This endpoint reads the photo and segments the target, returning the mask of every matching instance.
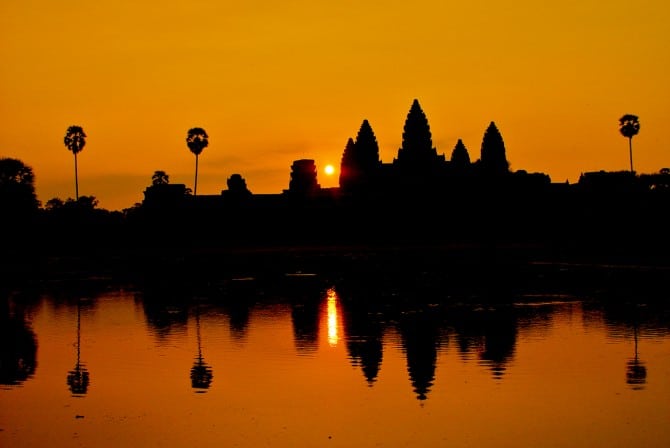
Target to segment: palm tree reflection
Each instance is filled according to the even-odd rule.
[[[197,339],[198,353],[193,366],[190,372],[191,383],[192,387],[196,393],[205,393],[210,386],[213,379],[213,373],[212,369],[204,360],[202,353],[199,311],[198,307],[196,305],[196,325]]]
[[[638,326],[636,322],[634,325],[634,341],[635,351],[634,358],[627,361],[626,378],[627,384],[634,390],[639,390],[643,389],[646,382],[647,371],[643,362],[638,359]]]
[[[89,373],[85,366],[85,364],[81,362],[81,300],[77,299],[77,339],[76,346],[77,356],[75,368],[67,373],[67,383],[72,395],[76,397],[82,396],[86,394],[88,389],[90,379],[89,378]]]

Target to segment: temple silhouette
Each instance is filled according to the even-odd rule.
[[[459,138],[448,156],[438,151],[433,142],[428,118],[415,98],[407,114],[397,155],[388,163],[381,160],[376,136],[369,121],[364,119],[354,138],[347,138],[342,152],[338,187],[324,188],[319,184],[315,159],[294,160],[287,175],[287,188],[275,194],[254,194],[241,173],[231,174],[220,194],[199,196],[186,185],[170,183],[167,173],[156,170],[141,202],[125,210],[112,212],[99,208],[93,195],[64,200],[52,198],[42,208],[35,194],[33,171],[19,160],[3,159],[6,175],[0,184],[0,198],[8,218],[4,224],[10,251],[23,259],[5,263],[6,272],[16,272],[15,266],[31,266],[34,254],[89,253],[96,256],[113,253],[124,259],[139,253],[170,254],[205,248],[210,252],[240,248],[321,248],[421,246],[478,249],[465,255],[487,261],[480,273],[496,281],[503,280],[496,257],[500,247],[534,248],[551,259],[583,255],[631,261],[635,256],[666,264],[670,241],[666,223],[670,218],[670,169],[664,168],[653,174],[640,174],[630,171],[583,173],[577,183],[553,182],[548,174],[511,169],[503,136],[493,120],[484,131],[477,156]]]
[[[232,174],[220,195],[192,195],[185,184],[155,183],[144,190],[144,199],[138,211],[139,221],[170,222],[182,230],[195,223],[194,238],[226,240],[241,244],[263,244],[280,241],[287,243],[442,243],[477,241],[484,244],[514,241],[549,243],[557,247],[600,241],[603,245],[645,222],[645,235],[637,234],[627,242],[639,248],[639,238],[656,238],[666,233],[659,226],[667,217],[667,205],[670,198],[670,170],[661,170],[660,174],[638,175],[632,171],[583,173],[577,184],[552,182],[548,174],[511,170],[502,133],[493,121],[485,128],[478,158],[474,157],[459,138],[449,157],[439,153],[433,143],[429,122],[417,99],[412,102],[404,124],[401,145],[394,160],[387,163],[381,161],[377,139],[369,121],[364,119],[355,138],[348,138],[342,154],[338,187],[324,188],[319,185],[316,162],[311,159],[295,160],[289,169],[288,188],[277,194],[253,194],[241,174]]]
[[[472,191],[477,187],[515,183],[520,187],[529,189],[546,188],[551,185],[550,177],[542,173],[528,173],[523,170],[515,172],[510,171],[503,138],[495,123],[490,123],[483,136],[480,158],[473,162],[467,148],[459,138],[448,160],[444,154],[439,154],[433,144],[429,123],[418,101],[414,99],[407,116],[402,135],[402,145],[392,163],[382,163],[379,154],[379,147],[373,130],[367,119],[363,121],[355,139],[349,138],[344,149],[340,167],[339,188],[322,188],[318,182],[316,165],[313,159],[303,159],[294,161],[291,168],[288,188],[278,195],[254,195],[247,187],[245,179],[239,174],[233,174],[227,181],[227,188],[218,195],[191,196],[185,184],[154,183],[145,190],[143,205],[147,207],[174,207],[185,201],[196,203],[202,207],[235,206],[245,202],[274,203],[302,201],[324,202],[338,200],[340,205],[357,201],[438,198],[452,193],[455,188],[465,187]]]

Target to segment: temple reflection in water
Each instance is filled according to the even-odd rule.
[[[455,349],[462,363],[474,362],[489,371],[491,380],[503,382],[510,363],[514,363],[519,333],[540,332],[551,326],[554,312],[581,313],[583,304],[578,300],[544,303],[488,303],[477,305],[450,303],[409,302],[402,300],[402,295],[396,295],[393,301],[378,301],[364,290],[365,297],[356,296],[360,291],[348,288],[343,296],[336,286],[321,286],[312,276],[302,274],[288,279],[289,284],[276,291],[254,291],[254,279],[234,280],[234,284],[225,284],[217,295],[197,298],[197,303],[187,297],[150,306],[144,305],[147,322],[159,336],[188,324],[184,317],[190,314],[195,327],[198,353],[191,370],[192,387],[204,391],[212,385],[212,367],[204,361],[201,334],[201,311],[206,319],[226,317],[231,336],[240,341],[245,341],[256,309],[268,303],[280,303],[289,310],[294,347],[298,356],[315,356],[318,351],[344,344],[350,365],[359,369],[370,388],[378,381],[383,365],[385,346],[389,344],[398,345],[405,359],[407,378],[416,398],[420,400],[427,400],[436,380],[436,367],[440,353]],[[627,361],[627,384],[640,388],[646,382],[646,368],[638,356],[638,324],[617,321],[614,315],[623,312],[616,305],[597,310],[605,317],[610,332],[616,335],[619,327],[634,326],[634,357]],[[657,321],[656,331],[668,332],[668,325]],[[630,338],[631,334],[624,330],[619,337]],[[586,318],[595,311],[586,309]],[[320,344],[324,339],[328,346]]]
[[[0,413],[5,428],[41,425],[44,411],[62,423],[42,432],[20,432],[26,446],[67,446],[76,431],[91,445],[112,446],[103,437],[145,437],[184,446],[193,442],[247,445],[279,440],[279,446],[290,446],[305,438],[312,447],[332,432],[357,446],[372,446],[370,437],[386,446],[417,439],[432,446],[443,440],[445,427],[464,446],[481,436],[491,437],[510,428],[527,439],[525,446],[541,444],[548,432],[574,446],[586,446],[568,432],[552,432],[552,421],[575,428],[583,424],[586,414],[589,424],[616,429],[598,435],[600,442],[635,436],[636,441],[662,440],[669,399],[661,379],[670,374],[667,350],[670,345],[670,313],[662,300],[633,303],[610,296],[608,301],[566,294],[515,294],[462,296],[460,287],[447,289],[422,275],[419,280],[403,277],[352,281],[352,276],[323,276],[300,271],[270,278],[247,276],[206,283],[145,281],[118,287],[97,279],[81,290],[60,282],[56,290],[32,291],[29,298],[13,293],[5,297],[2,310]],[[404,431],[410,423],[425,432],[412,438]],[[0,441],[15,441],[14,432],[2,431]],[[645,409],[657,409],[656,415],[645,414]]]
[[[219,288],[219,292],[204,297],[175,287],[158,291],[151,286],[133,293],[136,303],[141,306],[146,323],[158,340],[183,339],[191,331],[195,332],[196,355],[190,368],[191,387],[197,392],[205,392],[213,385],[214,369],[205,359],[203,348],[209,343],[202,335],[202,324],[220,329],[219,320],[226,320],[232,338],[244,343],[256,309],[272,302],[289,311],[294,347],[298,356],[314,356],[318,351],[344,344],[350,365],[358,369],[369,387],[374,387],[384,366],[386,345],[392,344],[400,348],[405,360],[407,378],[417,400],[427,400],[435,384],[438,359],[443,352],[454,350],[463,364],[474,362],[490,371],[491,380],[504,381],[509,365],[514,362],[520,333],[537,332],[550,326],[556,309],[570,313],[581,312],[582,302],[568,301],[562,304],[508,303],[491,303],[479,305],[417,301],[407,302],[396,290],[393,300],[377,301],[370,291],[345,287],[342,295],[336,286],[324,286],[308,276],[288,278],[290,285],[274,291],[255,291],[254,279],[232,280]],[[607,306],[597,310],[605,319],[610,336],[633,340],[632,358],[625,360],[627,384],[636,389],[643,388],[647,380],[647,368],[639,356],[639,335],[653,325],[655,334],[667,334],[670,330],[667,322],[649,320],[649,312],[632,314],[616,306]],[[37,344],[29,327],[12,324],[18,320],[12,315],[6,318],[5,332],[10,331],[23,353],[5,353],[7,361],[3,366],[14,365],[12,374],[9,368],[4,368],[4,384],[14,384],[29,379],[36,365],[34,352]],[[73,310],[76,314],[76,364],[67,374],[67,384],[73,396],[86,396],[90,385],[89,371],[82,359],[82,339],[87,335],[82,329],[82,305],[85,313],[93,312],[97,303],[95,297],[84,301],[77,299]],[[585,309],[585,320],[589,319],[593,309]],[[217,353],[209,353],[216,358],[221,356]],[[94,343],[88,350],[96,351]],[[324,347],[321,343],[322,338],[328,344]]]

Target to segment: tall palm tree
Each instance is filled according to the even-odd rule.
[[[186,142],[189,149],[196,156],[195,175],[195,179],[193,193],[195,197],[197,194],[198,160],[198,157],[205,147],[206,148],[208,145],[208,136],[206,132],[203,128],[196,127],[189,130],[187,134]]]
[[[77,154],[82,151],[86,143],[86,134],[81,126],[70,126],[67,130],[64,139],[65,146],[74,154],[75,168],[75,199],[79,200],[78,191],[78,179],[77,158]]]
[[[633,172],[632,140],[633,136],[637,135],[640,128],[640,124],[638,120],[638,116],[630,114],[626,114],[619,119],[619,129],[621,134],[625,137],[629,139],[629,147],[630,167],[630,171]]]

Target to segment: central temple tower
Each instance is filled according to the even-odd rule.
[[[397,158],[394,161],[394,165],[404,171],[415,173],[426,173],[445,163],[445,159],[444,155],[438,156],[436,149],[433,147],[431,131],[425,114],[421,108],[417,99],[414,99],[404,125],[402,147],[399,149]]]

